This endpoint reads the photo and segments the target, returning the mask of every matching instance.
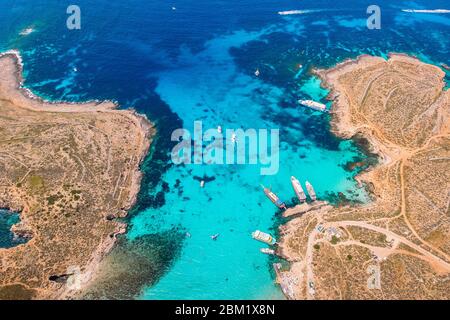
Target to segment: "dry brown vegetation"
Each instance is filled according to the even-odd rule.
[[[280,281],[289,298],[298,299],[450,299],[450,173],[449,169],[450,157],[450,92],[444,89],[444,72],[435,66],[423,63],[414,58],[396,54],[390,56],[388,61],[376,57],[362,56],[355,61],[348,61],[329,70],[316,71],[326,86],[332,90],[330,97],[334,100],[332,128],[335,134],[348,139],[358,134],[364,135],[380,158],[380,164],[357,177],[370,188],[374,201],[363,206],[334,208],[327,211],[312,211],[302,217],[293,219],[284,226],[280,252],[293,262],[291,270],[281,274]],[[381,282],[380,289],[368,289],[368,266],[379,267]],[[341,237],[332,239],[324,232],[316,230],[320,224],[328,231],[331,227],[338,231]]]
[[[73,276],[82,286],[89,281],[99,262],[112,246],[118,233],[123,232],[124,224],[116,221],[116,217],[123,217],[134,201],[140,182],[139,165],[149,146],[153,129],[147,120],[131,111],[114,110],[115,104],[108,102],[97,102],[75,105],[65,103],[49,104],[19,88],[21,73],[16,55],[5,55],[0,58],[0,206],[20,212],[21,223],[13,226],[15,234],[30,238],[27,243],[8,249],[0,249],[0,299],[57,298],[72,294],[66,281],[74,282]],[[78,269],[80,274],[72,275]]]

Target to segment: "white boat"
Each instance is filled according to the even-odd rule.
[[[211,236],[210,236],[213,241],[214,239],[214,241],[218,239],[216,238],[218,238],[220,234],[216,234]]]
[[[257,78],[260,74],[260,73],[259,69],[256,69],[255,73],[254,73],[256,77],[257,75]]]
[[[317,197],[314,189],[310,182],[306,181],[305,184],[307,190],[310,197],[312,201],[316,201]]]
[[[300,202],[302,203],[306,201],[306,195],[302,187],[300,182],[293,176],[291,176],[291,183],[296,194]]]
[[[262,253],[270,255],[274,255],[275,254],[275,250],[268,248],[261,248],[260,251]]]
[[[297,101],[302,105],[318,111],[325,112],[327,111],[327,109],[326,105],[312,100],[301,100]]]
[[[276,240],[271,235],[258,230],[257,230],[252,233],[252,238],[259,241],[272,245],[276,243]]]
[[[218,133],[222,133],[222,128],[223,127],[219,126],[217,128]]]

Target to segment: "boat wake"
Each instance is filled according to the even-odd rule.
[[[414,13],[435,13],[442,14],[442,13],[446,14],[450,13],[450,10],[446,9],[409,9],[402,9],[403,12]]]
[[[18,34],[21,36],[26,36],[34,32],[35,30],[34,28],[30,27],[24,29]]]
[[[278,14],[281,15],[294,15],[305,14],[320,11],[318,10],[290,10],[286,11],[279,11]]]

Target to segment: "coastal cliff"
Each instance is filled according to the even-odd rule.
[[[373,200],[363,205],[314,210],[291,220],[281,228],[280,252],[290,263],[289,270],[278,272],[278,281],[288,299],[450,299],[450,235],[448,183],[450,179],[448,168],[450,157],[450,95],[443,80],[445,73],[439,68],[402,54],[391,54],[388,59],[364,55],[355,60],[348,60],[329,70],[315,70],[324,86],[331,90],[329,99],[333,100],[332,115],[332,131],[338,136],[349,139],[357,135],[365,137],[371,151],[379,156],[378,164],[362,173],[356,178],[369,189]]]
[[[141,180],[140,164],[148,151],[155,131],[154,126],[144,117],[131,110],[116,110],[117,105],[110,101],[91,101],[83,103],[51,102],[42,99],[23,87],[21,56],[15,51],[0,54],[0,206],[20,213],[20,222],[11,228],[16,236],[27,237],[27,242],[11,248],[0,248],[0,299],[30,299],[69,298],[75,295],[89,283],[96,271],[100,262],[115,244],[116,236],[124,232],[127,225],[116,220],[125,216],[136,200]]]

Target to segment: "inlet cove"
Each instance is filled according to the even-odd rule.
[[[0,211],[0,258],[6,271],[0,274],[0,297],[15,299],[259,300],[309,299],[449,299],[450,249],[448,215],[448,183],[450,50],[448,0],[380,1],[376,4],[382,11],[363,1],[288,0],[266,1],[248,0],[144,1],[78,0],[73,6],[58,0],[30,1],[1,0],[0,11],[0,206],[15,210]],[[272,304],[238,304],[216,308],[181,302],[173,312],[180,315],[243,314],[275,314]],[[370,276],[382,280],[367,288]]]

